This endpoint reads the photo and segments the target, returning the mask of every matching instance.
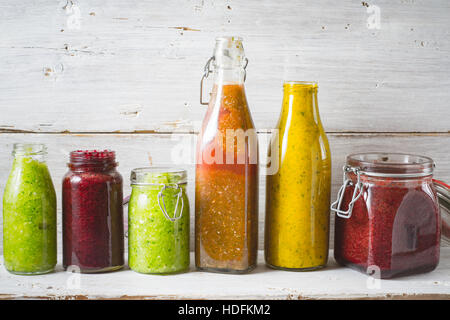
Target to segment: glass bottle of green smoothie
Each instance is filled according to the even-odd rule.
[[[49,171],[45,162],[46,146],[42,144],[14,144],[13,154],[14,158],[12,169],[4,191],[3,202],[3,250],[5,267],[10,273],[26,275],[42,274],[52,272],[56,264],[56,255],[57,251],[56,240],[56,195]]]
[[[142,273],[162,274],[177,273],[188,270],[190,261],[189,244],[190,219],[189,214],[189,204],[186,192],[187,175],[185,170],[152,167],[134,169],[131,174],[132,193],[129,202],[128,209],[128,264],[132,270]]]

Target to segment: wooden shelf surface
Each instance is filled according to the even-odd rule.
[[[198,272],[191,264],[190,272],[173,275],[147,275],[134,272],[127,267],[120,271],[100,274],[76,274],[65,272],[59,263],[54,273],[36,276],[19,276],[8,273],[4,267],[2,256],[0,264],[0,299],[450,299],[450,248],[446,247],[441,249],[441,260],[437,269],[430,273],[411,276],[388,280],[375,280],[361,273],[337,265],[333,258],[331,251],[328,266],[322,270],[310,272],[292,272],[273,270],[263,264],[263,252],[259,252],[259,265],[251,274],[239,275]]]

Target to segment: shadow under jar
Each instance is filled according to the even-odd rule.
[[[349,155],[344,170],[344,184],[339,192],[337,201],[332,204],[332,211],[336,212],[334,257],[338,263],[380,278],[388,278],[432,271],[438,265],[440,250],[440,216],[437,196],[432,180],[434,161],[427,157],[404,154],[366,153]]]
[[[120,174],[116,169],[115,152],[107,150],[101,151],[87,151],[80,150],[71,152],[70,156],[69,171],[63,178],[63,190],[62,194],[63,206],[63,266],[66,270],[70,266],[75,266],[83,273],[88,273],[114,271],[123,267],[124,261],[123,201],[122,178]]]

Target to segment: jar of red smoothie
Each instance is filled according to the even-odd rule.
[[[69,170],[63,179],[62,201],[63,205],[63,266],[66,270],[70,266],[77,266],[82,273],[87,273],[113,271],[122,268],[124,264],[124,251],[123,202],[122,178],[116,167],[115,152],[107,150],[101,151],[95,150],[91,151],[79,150],[70,153]]]
[[[384,153],[364,153],[349,155],[344,170],[344,183],[339,191],[337,201],[332,204],[331,208],[336,214],[334,256],[338,263],[381,278],[388,278],[432,271],[439,263],[441,222],[437,194],[432,180],[434,165],[433,160],[427,157],[406,154]]]

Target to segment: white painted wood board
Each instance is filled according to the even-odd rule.
[[[328,266],[322,270],[309,272],[297,272],[277,271],[266,267],[262,260],[263,254],[260,250],[258,267],[250,274],[236,275],[198,272],[193,265],[193,254],[191,258],[191,272],[165,276],[140,274],[127,269],[111,273],[75,275],[64,271],[59,264],[55,273],[37,276],[18,276],[6,272],[0,256],[0,299],[434,299],[450,299],[450,248],[443,248],[440,263],[434,271],[429,273],[375,282],[364,274],[337,265],[333,258],[329,259]],[[80,276],[79,288],[73,285],[77,283],[74,276]]]
[[[216,36],[233,34],[243,36],[246,53],[250,61],[246,86],[248,98],[257,129],[273,128],[280,109],[282,80],[317,80],[319,84],[319,104],[325,128],[330,132],[449,132],[450,66],[450,2],[446,0],[373,0],[364,2],[352,0],[292,1],[247,0],[243,1],[207,0],[148,1],[132,0],[88,1],[68,0],[16,1],[0,0],[0,131],[67,132],[124,132],[147,131],[170,132],[177,130],[188,132],[197,130],[205,109],[199,105],[199,83],[204,64],[211,54]],[[376,5],[380,12],[380,29],[369,29],[368,22]]]
[[[191,134],[49,134],[0,134],[0,145],[3,150],[0,154],[0,194],[2,195],[12,162],[11,154],[13,142],[38,142],[45,143],[48,147],[48,165],[52,175],[58,198],[58,208],[61,208],[61,180],[67,169],[66,165],[70,151],[81,148],[109,148],[116,151],[119,164],[118,170],[123,174],[125,194],[130,193],[129,180],[130,171],[134,168],[150,165],[150,156],[153,166],[179,166],[188,170],[188,195],[190,200],[191,218],[191,248],[193,248],[194,182],[195,172],[193,164],[196,135]],[[373,135],[329,134],[332,156],[333,175],[332,180],[332,198],[334,198],[342,180],[341,168],[344,164],[346,155],[353,152],[384,151],[424,154],[433,158],[437,164],[435,176],[445,181],[450,181],[450,159],[447,154],[450,149],[450,135]],[[260,175],[259,234],[259,248],[263,249],[263,239],[265,196],[265,175]],[[262,162],[266,161],[266,150],[269,134],[259,134],[260,148],[260,158]],[[180,147],[186,147],[186,155],[191,154],[179,165],[172,160],[172,154],[176,154]],[[61,213],[58,209],[58,223],[61,223]],[[58,238],[60,248],[61,234]],[[61,232],[60,225],[58,225],[59,235]],[[333,226],[331,230],[333,239]]]
[[[0,0],[0,191],[2,195],[11,164],[10,153],[14,142],[43,142],[49,146],[48,164],[56,187],[60,209],[61,180],[70,150],[86,147],[109,148],[118,151],[119,169],[125,179],[125,193],[129,192],[129,173],[132,168],[150,164],[157,165],[173,165],[172,152],[180,145],[194,146],[197,131],[206,109],[199,105],[199,82],[204,64],[212,53],[215,36],[241,34],[249,61],[246,91],[255,124],[260,132],[261,160],[265,157],[267,130],[275,125],[281,106],[282,80],[315,80],[319,82],[319,106],[322,120],[329,136],[333,159],[332,196],[336,195],[341,179],[341,168],[347,154],[365,151],[394,151],[429,155],[436,161],[436,177],[450,182],[450,109],[447,104],[450,99],[450,2],[446,0],[401,0],[337,1],[203,0],[146,1],[134,0],[87,1],[71,0],[11,1]],[[66,288],[67,274],[61,272],[39,277],[10,276],[0,265],[0,298],[29,297],[62,298],[264,298],[290,299],[303,298],[450,298],[450,249],[444,248],[439,269],[429,274],[382,282],[381,290],[367,290],[365,276],[347,269],[338,268],[331,258],[328,269],[312,274],[272,271],[260,265],[255,273],[245,276],[251,285],[241,288],[241,277],[195,272],[169,277],[139,275],[129,270],[112,274],[81,276],[86,287],[73,291]],[[259,248],[263,248],[265,176],[260,176]],[[193,158],[188,156],[180,166],[187,168],[189,177],[188,192],[193,217]],[[367,24],[374,11],[380,9],[380,29],[370,29]],[[61,242],[61,212],[58,211],[59,249]],[[211,283],[224,287],[220,292]]]

